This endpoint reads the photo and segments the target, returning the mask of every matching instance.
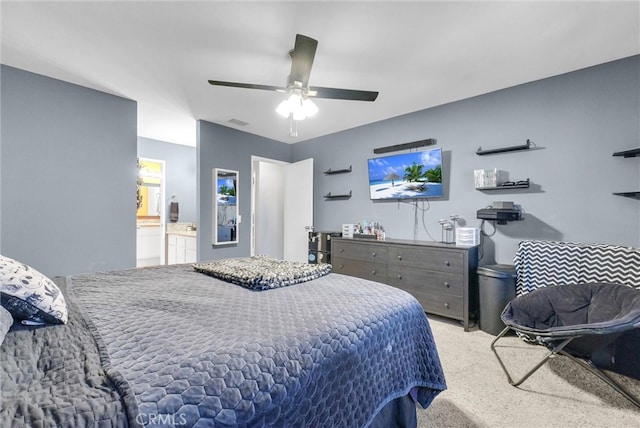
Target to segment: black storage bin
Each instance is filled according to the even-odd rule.
[[[493,335],[498,335],[505,327],[500,316],[506,305],[509,301],[515,298],[515,282],[516,274],[514,265],[497,264],[499,265],[493,265],[481,266],[476,269],[479,277],[479,304],[480,308],[479,325],[480,329]]]

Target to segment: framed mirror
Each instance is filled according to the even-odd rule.
[[[238,193],[239,186],[238,181],[238,171],[215,168],[213,171],[213,240],[213,245],[221,245],[238,243],[238,226],[239,222]]]

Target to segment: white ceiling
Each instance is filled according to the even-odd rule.
[[[332,1],[314,2],[174,1],[100,2],[74,1],[1,1],[1,63],[131,99],[138,102],[138,134],[144,137],[195,146],[197,119],[203,119],[283,142],[293,143],[392,117],[629,56],[640,54],[640,1],[495,1],[412,1]],[[374,103],[318,99],[320,114],[299,124],[299,138],[289,137],[289,122],[275,114],[275,108],[285,95],[277,92],[210,86],[207,79],[284,86],[290,69],[289,53],[297,32],[319,40],[309,85],[380,91]],[[231,119],[249,122],[245,127],[229,123]]]

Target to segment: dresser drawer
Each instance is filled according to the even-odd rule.
[[[333,256],[332,271],[336,273],[348,275],[379,282],[386,283],[387,277],[387,268],[385,263],[365,262],[348,259],[343,258],[339,256]]]
[[[458,251],[435,250],[410,246],[388,246],[389,264],[394,264],[400,266],[418,267],[424,269],[437,271],[462,273],[464,266],[464,254]]]
[[[456,274],[418,269],[408,267],[388,266],[387,271],[389,284],[405,290],[413,294],[418,291],[423,292],[434,292],[452,295],[458,297],[463,297],[465,286],[463,274]]]
[[[465,318],[464,309],[464,299],[461,297],[455,297],[450,295],[431,292],[425,292],[424,294],[414,295],[423,307],[425,312],[461,320]]]
[[[387,264],[388,250],[387,246],[383,245],[358,242],[346,242],[342,240],[340,241],[335,241],[333,244],[332,257],[337,257],[363,261],[366,262],[378,262],[383,264]]]

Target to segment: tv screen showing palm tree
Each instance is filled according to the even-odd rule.
[[[444,195],[442,184],[442,151],[440,147],[427,150],[368,159],[369,192],[371,200],[382,200],[387,199],[394,200],[401,199],[442,197]]]

